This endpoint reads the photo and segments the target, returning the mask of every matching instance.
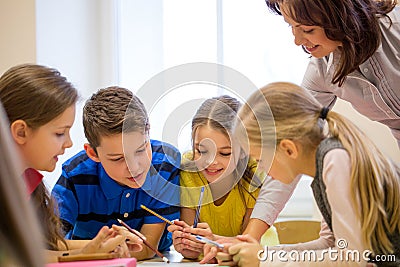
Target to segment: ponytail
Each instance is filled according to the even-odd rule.
[[[330,111],[327,115],[326,120],[328,124],[329,132],[329,136],[336,138],[340,141],[350,156],[352,169],[351,170],[351,192],[355,192],[352,196],[352,200],[361,221],[361,225],[364,241],[375,254],[388,253],[392,253],[394,248],[389,237],[396,232],[400,232],[400,185],[399,180],[400,168],[386,158],[366,135],[347,119],[337,113]]]
[[[363,241],[374,254],[392,253],[394,249],[392,237],[400,232],[400,167],[385,157],[368,137],[350,121],[337,113],[322,107],[320,103],[305,89],[291,83],[280,82],[271,83],[252,94],[238,114],[245,127],[238,127],[236,131],[240,137],[241,143],[261,147],[266,147],[271,143],[270,150],[284,139],[293,140],[301,144],[305,152],[315,150],[323,139],[331,137],[338,139],[350,156],[351,163],[350,184],[352,201],[361,222]]]

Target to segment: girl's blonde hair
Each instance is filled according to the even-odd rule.
[[[296,141],[304,147],[315,149],[324,138],[331,137],[338,139],[349,154],[351,161],[351,190],[353,203],[357,210],[361,223],[363,238],[369,249],[376,254],[387,253],[392,253],[394,249],[390,236],[400,233],[400,167],[385,157],[368,137],[351,122],[336,112],[331,111],[327,113],[326,120],[328,125],[327,133],[324,133],[323,121],[320,117],[322,107],[308,91],[296,85],[289,83],[279,82],[281,83],[272,83],[255,92],[239,112],[239,116],[244,126],[244,130],[248,137],[250,144],[255,146],[276,145],[284,139]]]
[[[22,64],[11,68],[4,73],[0,78],[0,101],[2,102],[10,124],[17,120],[24,120],[30,128],[37,129],[51,121],[60,115],[68,108],[75,105],[78,99],[78,93],[74,86],[63,77],[58,70],[44,66],[33,64]],[[47,218],[42,225],[46,239],[48,249],[57,250],[61,247],[67,247],[61,231],[61,226],[60,219],[54,211],[55,204],[48,192],[45,185],[42,181],[31,195],[31,200],[39,216],[43,218]]]

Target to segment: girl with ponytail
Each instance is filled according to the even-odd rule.
[[[241,236],[242,243],[225,248],[225,253],[219,253],[217,257],[222,265],[258,266],[366,266],[371,261],[380,266],[399,266],[400,262],[400,167],[385,156],[364,133],[343,116],[324,107],[306,90],[293,84],[280,82],[269,84],[253,94],[239,112],[240,120],[236,128],[236,133],[241,141],[243,147],[247,148],[251,156],[259,159],[259,168],[264,168],[273,178],[285,183],[291,183],[297,175],[304,174],[314,177],[312,187],[315,199],[323,217],[319,239],[310,242],[264,249],[249,236]],[[276,250],[293,251],[313,250],[318,260],[312,261],[306,259],[294,261],[287,252],[285,259],[276,256]],[[329,257],[328,249],[337,251],[337,255],[345,255],[341,258]],[[359,255],[360,259],[345,256],[354,251]]]

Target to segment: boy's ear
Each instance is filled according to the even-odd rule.
[[[298,149],[295,143],[291,140],[287,139],[284,139],[279,143],[279,147],[284,154],[288,157],[294,159],[295,159],[298,157],[299,153]]]
[[[100,162],[100,161],[96,152],[89,143],[85,143],[84,146],[85,151],[89,158],[96,162]]]
[[[14,140],[18,145],[22,145],[26,143],[29,135],[29,130],[30,130],[28,126],[24,120],[16,120],[10,125],[11,134]]]

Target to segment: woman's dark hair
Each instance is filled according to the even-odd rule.
[[[282,16],[280,5],[285,5],[285,10],[291,18],[302,25],[317,26],[322,27],[325,31],[326,36],[331,40],[341,42],[342,44],[340,61],[336,69],[331,82],[342,87],[347,75],[354,71],[364,62],[373,55],[381,44],[381,35],[379,23],[379,18],[386,17],[391,22],[387,15],[397,4],[398,0],[326,0],[322,1],[318,0],[266,0],[266,4],[271,11]]]

